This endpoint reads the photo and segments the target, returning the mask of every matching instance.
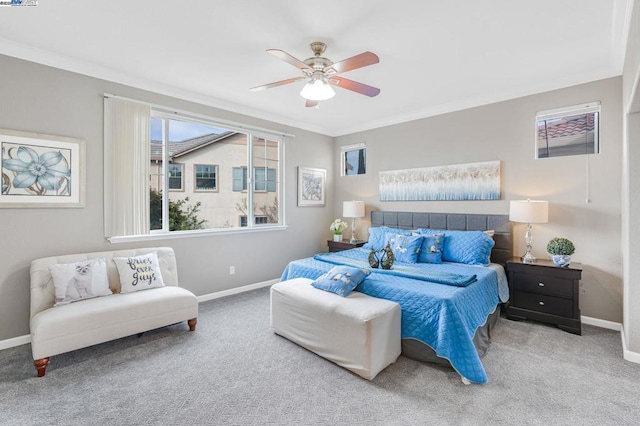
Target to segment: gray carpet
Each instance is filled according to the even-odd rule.
[[[266,288],[201,304],[197,331],[192,333],[182,324],[53,357],[45,378],[36,378],[29,345],[0,351],[0,425],[204,425],[212,424],[397,425],[482,425],[486,424],[531,425],[611,425],[640,424],[640,365],[622,360],[620,333],[583,325],[583,336],[576,336],[546,325],[501,319],[496,327],[491,348],[483,360],[489,379],[488,384],[465,386],[453,370],[419,362],[403,357],[369,382],[274,334],[269,327],[269,294]]]

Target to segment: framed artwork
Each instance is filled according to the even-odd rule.
[[[65,208],[73,208],[84,207],[85,183],[85,141],[77,139],[3,129],[0,129],[1,168],[2,188],[0,195],[0,208],[29,208],[33,207],[48,208],[56,207]]]
[[[351,145],[341,147],[341,175],[344,176],[366,174],[366,143]]]
[[[325,206],[325,196],[326,174],[326,170],[299,166],[298,169],[298,194],[297,196],[298,206]]]
[[[379,192],[381,201],[446,201],[469,200],[500,200],[500,161],[485,162],[431,167],[380,172]]]

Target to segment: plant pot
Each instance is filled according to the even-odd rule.
[[[555,265],[559,267],[565,267],[569,265],[570,263],[571,256],[569,255],[552,255],[552,258]]]
[[[342,235],[340,234],[334,234],[333,237],[333,241],[337,242],[341,242],[342,240]]]

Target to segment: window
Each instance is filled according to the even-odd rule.
[[[104,105],[104,224],[105,236],[112,242],[120,242],[162,238],[162,234],[182,231],[177,237],[201,234],[205,231],[225,232],[230,229],[272,228],[283,225],[284,211],[280,208],[283,183],[284,135],[280,136],[262,129],[257,129],[238,123],[221,123],[204,116],[185,113],[105,94]],[[241,227],[240,215],[246,217],[245,226]],[[238,171],[233,171],[238,164],[245,165]],[[238,186],[244,190],[233,190]]]
[[[267,224],[268,222],[268,217],[266,216],[255,216],[254,219],[254,223],[257,224]],[[242,227],[246,227],[247,225],[247,216],[240,216],[240,226]]]
[[[217,166],[213,165],[195,165],[195,191],[217,191]]]
[[[341,147],[341,176],[366,174],[366,146],[365,142],[360,144],[352,145]]]
[[[168,176],[169,190],[183,190],[184,186],[183,185],[183,164],[174,164],[168,164]]]
[[[536,158],[546,158],[562,156],[593,154],[599,153],[599,124],[600,102],[593,103],[539,112],[536,117]]]
[[[254,168],[254,190],[257,191],[276,192],[277,188],[276,169],[270,168]],[[233,191],[246,191],[247,187],[247,167],[233,167]]]
[[[282,139],[257,135],[208,122],[152,111],[151,116],[151,152],[155,153],[154,159],[157,165],[152,173],[151,182],[161,182],[151,187],[151,229],[155,232],[165,232],[204,229],[223,229],[283,223],[278,197],[281,192]],[[182,187],[183,191],[162,191],[165,186],[170,190]],[[232,166],[239,163],[249,164],[250,168]],[[247,176],[247,170],[254,170],[253,176]],[[161,164],[168,164],[165,171]],[[238,223],[238,216],[245,217]],[[232,179],[220,179],[228,175]]]

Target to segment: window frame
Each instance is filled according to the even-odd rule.
[[[169,168],[172,166],[179,166],[180,170],[180,188],[171,188],[170,181],[172,177],[170,174],[172,170],[167,170],[168,176],[167,178],[168,182],[169,191],[178,192],[183,192],[185,191],[185,187],[184,182],[185,184],[185,178],[184,174],[185,166],[183,163],[178,163],[172,162],[168,164]]]
[[[599,101],[595,101],[589,103],[541,111],[536,113],[534,125],[534,152],[534,157],[536,160],[563,157],[570,157],[578,155],[595,155],[601,153],[600,140],[600,126],[601,106]],[[579,152],[567,153],[559,153],[551,156],[551,149],[548,143],[551,138],[547,137],[547,155],[540,155],[541,150],[544,149],[540,146],[539,131],[539,123],[542,121],[547,121],[555,119],[561,119],[577,116],[594,114],[593,145],[593,152]],[[583,144],[575,144],[575,148],[586,147],[590,144],[586,142]],[[584,138],[589,138],[587,133]]]
[[[150,240],[167,238],[197,236],[216,234],[228,234],[248,232],[258,230],[262,231],[281,230],[287,228],[285,220],[285,191],[284,173],[285,165],[285,138],[292,135],[273,133],[259,129],[255,129],[249,126],[235,125],[230,125],[225,121],[189,113],[180,113],[152,107],[151,110],[150,119],[159,118],[164,120],[162,143],[163,147],[163,155],[161,175],[165,176],[163,190],[163,229],[149,230],[149,235],[139,236],[127,236],[111,237],[116,242],[124,242]],[[166,175],[167,171],[165,165],[171,163],[165,141],[168,137],[169,121],[172,120],[187,121],[209,125],[240,133],[245,134],[247,139],[247,163],[253,167],[253,146],[255,138],[260,138],[278,143],[277,159],[278,165],[276,172],[276,192],[278,200],[278,223],[255,224],[253,205],[253,194],[255,190],[250,191],[244,190],[247,194],[249,210],[247,213],[249,226],[245,227],[217,228],[210,228],[198,230],[176,231],[170,231],[168,227],[169,221],[168,212],[169,197],[164,195],[168,193],[168,179]],[[220,168],[217,164],[218,180],[217,185],[219,189]],[[248,183],[253,184],[253,177],[247,176]],[[214,192],[212,191],[196,191],[199,192]],[[194,174],[194,188],[195,186],[195,172]]]
[[[193,187],[194,193],[214,193],[219,192],[219,165],[215,164],[203,164],[193,163]],[[214,178],[213,176],[214,182],[213,189],[198,189],[198,178],[199,180],[197,169],[199,167],[214,167]],[[207,178],[199,178],[202,179],[211,179],[211,177]]]

